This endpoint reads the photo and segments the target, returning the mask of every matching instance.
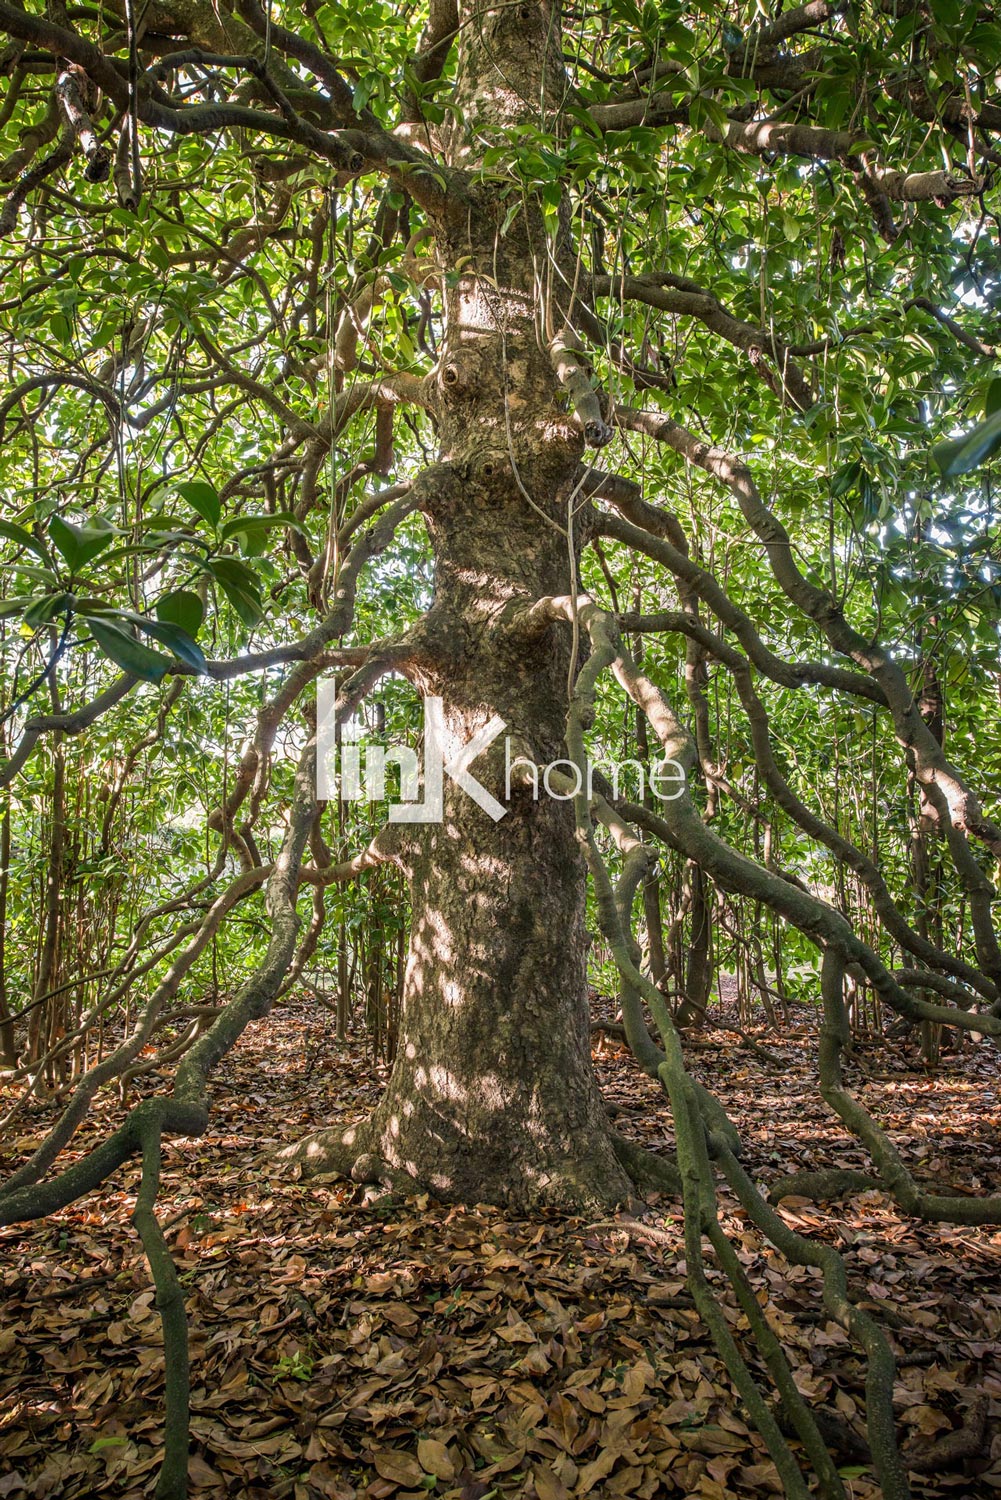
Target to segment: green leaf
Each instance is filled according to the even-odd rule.
[[[205,567],[221,582],[225,581],[250,592],[260,593],[260,582],[254,570],[244,562],[231,556],[220,556],[212,559]]]
[[[840,467],[830,478],[830,494],[835,498],[845,495],[857,481],[862,466],[857,460]]]
[[[233,608],[243,623],[252,628],[259,624],[264,615],[262,604],[259,598],[244,592],[230,583],[220,579],[219,584]]]
[[[1001,446],[1001,408],[975,427],[965,437],[936,445],[932,450],[932,457],[944,477],[951,477],[970,471],[988,460]]]
[[[206,671],[206,661],[202,650],[192,638],[180,627],[144,618],[139,626],[144,632],[168,647],[178,659],[193,667],[200,675]]]
[[[266,516],[236,517],[224,523],[218,532],[222,541],[237,538],[242,552],[248,552],[248,548],[244,543],[263,536],[272,528],[286,526],[302,532],[303,528],[293,513],[285,511]]]
[[[125,620],[156,640],[168,646],[176,657],[194,667],[200,674],[206,670],[205,657],[200,648],[187,632],[179,626],[171,623],[154,620],[131,611],[120,611],[117,618]]]
[[[33,535],[24,528],[14,523],[0,520],[0,535],[5,538],[31,550],[44,561],[48,560],[44,547]]]
[[[34,629],[49,623],[58,616],[65,613],[69,606],[70,596],[63,591],[46,594],[38,599],[25,610],[24,617],[25,623]]]
[[[89,624],[95,640],[102,651],[117,665],[127,672],[143,680],[159,682],[171,664],[170,658],[145,646],[126,630],[110,621],[90,619]]]
[[[265,616],[257,577],[247,565],[232,557],[218,557],[206,565],[207,570],[216,580],[228,600],[243,623],[252,628]]]
[[[522,206],[519,200],[515,200],[508,206],[500,232],[501,239],[506,235]]]
[[[29,595],[10,599],[0,603],[0,619],[6,619],[21,613],[36,602],[36,596]]]
[[[99,521],[82,526],[78,526],[55,514],[50,517],[48,527],[50,537],[73,575],[111,544],[116,533],[114,528],[107,521]]]
[[[931,451],[932,460],[943,476],[947,476],[954,472],[962,472],[958,470],[953,471],[950,467],[965,446],[967,439],[965,436],[960,438],[944,441],[934,446]]]
[[[160,597],[155,606],[157,618],[163,623],[177,625],[191,637],[196,637],[204,619],[204,606],[198,594],[189,590],[177,590]]]
[[[210,550],[208,541],[192,532],[173,530],[153,530],[145,533],[141,544],[138,550],[147,551],[156,551],[173,544],[180,544],[188,546],[197,546],[206,551]],[[189,558],[191,554],[181,554]]]
[[[57,575],[50,567],[42,568],[19,561],[15,566],[18,574],[31,581],[42,585],[46,591],[50,592],[59,587],[59,580]]]
[[[221,500],[213,486],[203,481],[185,481],[177,485],[178,492],[197,514],[214,528],[218,525],[221,513]]]

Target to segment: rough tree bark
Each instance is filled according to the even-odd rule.
[[[485,12],[463,6],[455,121],[445,158],[471,175],[433,227],[441,265],[461,269],[446,297],[446,332],[432,395],[440,436],[439,463],[425,485],[424,512],[435,561],[435,598],[422,633],[425,647],[415,679],[422,693],[444,700],[446,762],[497,714],[513,744],[525,745],[540,767],[563,757],[572,647],[569,630],[525,631],[524,611],[540,598],[573,592],[584,521],[580,513],[582,423],[567,402],[551,348],[563,331],[569,296],[541,294],[551,259],[541,210],[474,181],[475,155],[501,130],[555,111],[565,78],[555,15],[532,5]],[[410,878],[414,912],[397,1058],[388,1090],[371,1120],[355,1130],[316,1137],[296,1153],[310,1171],[351,1168],[357,1176],[377,1175],[386,1164],[449,1199],[575,1208],[609,1206],[628,1197],[628,1180],[614,1153],[590,1058],[585,961],[585,872],[570,804],[514,781],[509,801],[503,735],[476,763],[475,775],[508,810],[496,823],[457,786],[446,784],[443,822],[409,829],[398,856]]]

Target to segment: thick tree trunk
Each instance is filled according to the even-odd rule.
[[[541,1202],[574,1210],[622,1201],[628,1189],[611,1147],[605,1116],[591,1066],[584,967],[583,878],[566,807],[520,797],[499,826],[460,794],[446,803],[445,820],[425,835],[412,873],[414,916],[397,1061],[385,1096],[363,1133],[367,1149],[447,1199],[509,1203],[525,1209]]]
[[[440,460],[423,487],[425,517],[435,557],[436,593],[423,632],[418,688],[443,700],[446,762],[496,715],[506,730],[475,762],[471,772],[507,809],[498,822],[446,779],[443,822],[406,831],[400,856],[411,881],[414,913],[397,1059],[387,1093],[371,1120],[341,1140],[316,1142],[299,1155],[314,1167],[354,1165],[355,1176],[378,1175],[384,1163],[450,1199],[578,1208],[607,1206],[628,1197],[628,1182],[613,1149],[590,1058],[585,967],[584,869],[570,804],[516,783],[507,799],[505,734],[540,766],[563,757],[572,650],[569,628],[525,629],[524,613],[538,598],[573,592],[584,519],[580,513],[581,427],[567,406],[548,346],[566,323],[559,296],[539,292],[546,285],[573,285],[574,265],[554,266],[553,242],[539,208],[470,177],[433,232],[446,284],[446,331],[435,383]],[[446,149],[452,164],[465,168],[497,129],[537,115],[540,102],[558,95],[563,73],[557,27],[537,10],[510,7],[472,15],[462,32],[457,87],[465,103]]]
[[[542,1200],[571,1208],[622,1200],[628,1187],[614,1155],[590,1061],[585,964],[584,869],[570,804],[551,797],[539,776],[538,794],[506,773],[509,762],[523,744],[540,767],[565,756],[564,738],[572,651],[568,629],[526,636],[516,625],[517,612],[540,597],[568,593],[574,584],[566,521],[578,464],[579,438],[555,404],[553,372],[520,308],[495,313],[479,302],[475,277],[457,297],[442,366],[451,403],[442,412],[442,473],[426,518],[435,552],[437,589],[428,624],[433,650],[419,686],[444,702],[447,761],[497,714],[507,727],[471,769],[506,811],[496,822],[461,789],[446,783],[444,820],[419,831],[408,860],[414,912],[397,1066],[373,1123],[378,1154],[446,1196],[530,1204]],[[506,364],[520,368],[523,406],[510,425],[511,449],[492,446],[504,409],[502,337],[510,349]],[[476,352],[479,379],[447,381],[448,372]]]
[[[428,620],[419,688],[443,700],[446,763],[496,715],[507,727],[471,767],[472,774],[506,810],[498,822],[446,778],[442,821],[403,828],[400,857],[410,877],[414,912],[396,1063],[387,1092],[371,1119],[343,1136],[321,1136],[298,1153],[309,1170],[353,1170],[357,1177],[379,1176],[387,1166],[448,1199],[574,1209],[604,1207],[628,1197],[628,1183],[615,1155],[590,1059],[585,962],[584,869],[570,804],[547,795],[540,770],[537,791],[507,773],[508,762],[526,746],[540,768],[563,757],[571,654],[570,631],[525,632],[516,622],[538,597],[569,592],[573,576],[567,537],[534,512],[520,486],[564,528],[577,462],[566,423],[549,396],[543,414],[551,435],[515,434],[518,484],[509,454],[478,447],[484,423],[455,421],[457,452],[445,446],[426,515],[437,561],[437,592]]]
[[[497,715],[506,727],[470,770],[505,810],[498,822],[446,778],[442,822],[404,827],[400,856],[411,881],[414,912],[397,1058],[387,1093],[371,1120],[342,1138],[322,1137],[299,1154],[306,1165],[378,1176],[385,1164],[446,1198],[580,1209],[607,1206],[628,1197],[628,1183],[615,1155],[590,1060],[585,963],[585,873],[570,804],[547,794],[540,768],[563,757],[572,647],[568,628],[525,629],[525,610],[539,598],[571,592],[578,543],[569,524],[582,444],[571,417],[561,410],[553,371],[523,300],[509,293],[493,305],[481,296],[479,278],[470,274],[456,290],[441,367],[441,459],[427,488],[426,521],[436,557],[436,594],[424,631],[418,687],[443,701],[446,763]],[[507,766],[525,748],[540,769],[537,797]],[[504,390],[505,371],[517,371],[518,406]]]

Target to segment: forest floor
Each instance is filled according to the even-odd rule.
[[[167,1146],[160,1211],[187,1293],[192,1345],[192,1495],[300,1500],[438,1496],[452,1500],[675,1495],[711,1500],[782,1493],[773,1467],[747,1421],[687,1295],[678,1203],[651,1198],[644,1219],[658,1238],[627,1217],[598,1222],[552,1216],[525,1222],[495,1208],[449,1209],[424,1197],[363,1202],[363,1189],[298,1182],[272,1159],[275,1147],[332,1120],[368,1111],[384,1081],[361,1042],[336,1043],[332,1016],[301,998],[251,1028],[217,1074],[211,1134]],[[129,1222],[138,1174],[129,1167],[101,1192],[46,1222],[0,1233],[0,1497],[138,1497],[152,1494],[162,1433],[163,1349],[148,1271]],[[899,1358],[896,1410],[912,1461],[915,1497],[1001,1497],[1001,1233],[909,1222],[882,1193],[864,1192],[823,1206],[801,1198],[782,1202],[787,1222],[844,1252],[853,1294],[878,1313]],[[848,1077],[924,1183],[985,1191],[997,1186],[1001,1139],[996,1057],[971,1047],[928,1078],[913,1055],[875,1044],[859,1048]],[[748,1167],[765,1181],[804,1167],[866,1164],[816,1095],[811,1011],[782,1040],[764,1038],[778,1068],[717,1024],[688,1052],[693,1071],[718,1092],[741,1130]],[[809,1401],[826,1414],[850,1500],[876,1500],[861,1419],[864,1371],[855,1348],[819,1305],[817,1272],[788,1267],[724,1197],[724,1221]],[[655,1088],[608,1039],[597,1041],[597,1062],[618,1129],[654,1149],[671,1142],[670,1118]],[[42,1134],[48,1111],[22,1117],[3,1168]],[[122,1111],[109,1101],[77,1140],[82,1148]],[[719,1297],[739,1340],[746,1325],[719,1277]]]

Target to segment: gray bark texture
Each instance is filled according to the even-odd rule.
[[[572,646],[568,627],[525,631],[524,613],[538,598],[574,591],[582,531],[580,484],[584,436],[550,348],[565,327],[570,297],[538,292],[562,271],[572,287],[574,266],[555,267],[539,209],[517,205],[469,172],[485,140],[499,139],[502,128],[538,118],[565,83],[556,20],[534,5],[460,15],[459,113],[446,146],[447,162],[464,173],[433,228],[441,268],[460,267],[448,292],[446,334],[432,389],[440,440],[438,464],[422,485],[423,509],[435,556],[436,596],[422,632],[425,650],[414,678],[422,693],[443,698],[447,760],[496,714],[539,766],[563,757]],[[585,965],[584,868],[570,804],[515,784],[506,816],[497,823],[447,780],[443,823],[407,830],[400,857],[411,882],[414,913],[397,1058],[387,1092],[370,1121],[345,1135],[329,1132],[296,1149],[307,1171],[352,1170],[359,1177],[403,1174],[447,1199],[578,1209],[610,1206],[628,1198],[628,1180],[614,1152],[590,1058]],[[505,799],[503,736],[475,762],[474,774],[500,801]]]

